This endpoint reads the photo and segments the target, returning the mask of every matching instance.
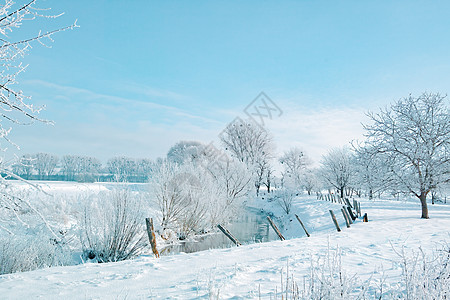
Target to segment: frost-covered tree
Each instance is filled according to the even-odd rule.
[[[345,188],[348,187],[351,182],[353,172],[352,163],[352,152],[346,147],[341,148],[335,148],[330,150],[327,154],[322,157],[321,166],[319,171],[320,175],[324,180],[325,182],[338,190],[342,199],[344,196]]]
[[[12,166],[14,174],[18,175],[27,180],[30,179],[30,178],[33,173],[33,159],[32,155],[28,154],[24,154],[19,158],[17,162],[12,165],[14,166]]]
[[[223,144],[226,150],[230,151],[233,157],[240,161],[250,165],[266,157],[271,156],[274,148],[272,138],[266,130],[251,120],[246,120],[236,119],[226,127],[220,137]]]
[[[66,180],[75,180],[76,175],[80,172],[81,165],[80,163],[81,157],[77,155],[64,155],[61,160],[61,165],[62,171],[66,178]]]
[[[253,172],[253,176],[254,184],[256,191],[256,195],[258,196],[262,185],[265,183],[267,184],[268,180],[270,180],[271,177],[270,178],[271,167],[268,159],[260,159],[250,166],[250,170],[254,171]],[[270,186],[270,181],[269,182],[269,188]]]
[[[144,179],[144,180],[148,180],[148,178],[151,172],[155,165],[154,166],[154,162],[149,159],[137,159],[136,162],[136,170],[137,174],[136,175]]]
[[[125,181],[127,180],[130,175],[136,174],[136,160],[132,158],[121,156],[117,157],[115,157],[108,160],[107,163],[107,167],[110,173],[114,175],[115,180],[120,182]]]
[[[302,185],[309,195],[315,190],[318,190],[320,186],[319,181],[317,177],[318,171],[317,169],[306,169],[304,173],[303,174]]]
[[[101,164],[100,160],[94,157],[84,156],[82,156],[80,160],[81,167],[78,176],[78,180],[85,181],[91,181],[95,180],[95,176],[98,174],[102,164]]]
[[[386,164],[382,154],[378,153],[376,149],[367,145],[364,146],[360,145],[354,147],[355,153],[354,159],[355,183],[357,185],[368,194],[369,199],[373,198],[374,194],[381,193],[386,190],[395,187],[395,183],[392,178],[392,174],[388,165]]]
[[[257,195],[261,186],[267,178],[267,172],[270,168],[270,162],[273,156],[274,144],[271,135],[263,128],[251,120],[236,119],[227,126],[220,136],[221,141],[226,150],[230,152],[232,157],[246,164],[248,168],[252,171],[254,178],[256,191]]]
[[[46,176],[54,175],[56,170],[56,168],[58,165],[59,160],[58,156],[52,154],[46,153],[38,153],[33,156],[33,167],[36,171],[40,179],[43,179],[45,175]]]
[[[265,181],[264,179],[263,184],[267,189],[267,193],[270,193],[272,190],[274,183],[275,179],[274,170],[270,164],[269,164],[265,172]]]
[[[62,157],[61,163],[62,171],[66,177],[67,180],[80,180],[84,181],[89,177],[91,178],[97,174],[101,166],[101,162],[97,158],[93,157],[76,155],[66,155]]]
[[[284,171],[283,173],[285,185],[291,185],[291,188],[297,191],[301,188],[305,173],[307,168],[311,163],[310,159],[308,157],[305,152],[298,148],[294,147],[284,153],[279,159],[280,163],[283,165]]]
[[[174,145],[170,148],[167,154],[167,159],[172,162],[176,163],[181,164],[185,162],[191,162],[200,159],[204,151],[205,146],[201,142],[195,141],[179,141]]]
[[[449,182],[450,178],[450,113],[447,99],[439,94],[431,93],[425,93],[417,97],[410,96],[397,101],[389,107],[381,110],[377,113],[367,113],[373,123],[364,126],[367,138],[366,143],[377,150],[381,154],[385,165],[389,167],[394,179],[398,182],[401,188],[419,198],[422,208],[422,218],[429,218],[426,199],[429,192],[441,184]]]

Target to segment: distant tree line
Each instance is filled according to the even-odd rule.
[[[50,180],[67,181],[90,182],[147,182],[152,168],[154,164],[150,159],[139,159],[122,156],[113,157],[109,159],[104,166],[100,160],[94,157],[77,155],[65,155],[60,158],[56,155],[47,153],[37,153],[35,154],[27,154],[23,155],[11,166],[12,172],[26,180]]]

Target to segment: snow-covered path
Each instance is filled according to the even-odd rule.
[[[359,274],[363,279],[383,269],[388,281],[395,282],[400,272],[395,252],[392,247],[417,250],[420,245],[426,252],[435,249],[445,240],[450,240],[450,205],[430,205],[430,220],[420,220],[420,207],[418,203],[386,201],[362,202],[362,210],[369,214],[370,223],[358,222],[338,233],[334,230],[328,211],[330,207],[337,209],[340,205],[309,199],[301,198],[295,203],[293,212],[298,213],[312,234],[310,238],[305,237],[296,221],[291,223],[291,229],[286,232],[292,238],[298,227],[298,238],[261,244],[246,245],[238,248],[220,249],[162,257],[158,259],[148,256],[143,256],[135,260],[116,263],[100,264],[89,264],[67,267],[59,267],[9,275],[0,276],[0,299],[29,299],[33,298],[50,299],[182,299],[207,298],[211,295],[218,295],[222,299],[257,298],[259,285],[262,297],[268,297],[280,283],[280,270],[289,264],[289,271],[297,279],[301,279],[309,270],[311,258],[326,254],[329,244],[333,250],[338,245],[342,252],[343,265],[349,274]],[[343,226],[342,215],[335,213]]]

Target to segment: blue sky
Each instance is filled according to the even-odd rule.
[[[103,160],[115,155],[156,158],[165,154],[170,146],[179,140],[213,141],[224,127],[237,116],[244,117],[243,109],[263,90],[283,110],[284,114],[267,125],[277,143],[277,151],[282,152],[292,146],[302,147],[316,160],[331,147],[345,144],[362,134],[360,123],[365,120],[364,113],[411,93],[416,95],[424,91],[448,93],[450,79],[450,17],[450,3],[445,1],[187,1],[39,1],[41,7],[51,7],[53,12],[66,12],[61,18],[30,23],[22,30],[25,35],[70,24],[77,18],[80,28],[56,35],[50,49],[36,44],[24,61],[29,64],[28,70],[19,78],[21,88],[38,104],[45,104],[47,108],[40,117],[56,121],[54,126],[40,124],[14,128],[10,137],[22,147],[18,154],[40,152],[94,155]]]

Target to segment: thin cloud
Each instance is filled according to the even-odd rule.
[[[141,111],[145,110],[160,111],[171,114],[175,117],[180,117],[210,123],[218,123],[215,119],[205,117],[193,114],[174,106],[165,105],[151,101],[146,101],[133,99],[110,95],[99,93],[86,89],[69,86],[60,85],[40,80],[27,80],[24,84],[35,85],[52,89],[56,94],[55,98],[67,100],[74,99],[78,102],[79,101],[86,102],[90,105],[96,104],[103,109],[125,112],[133,107],[136,108],[135,111]],[[171,95],[168,91],[166,95]]]
[[[363,134],[363,130],[361,123],[366,122],[365,109],[359,108],[323,108],[314,110],[312,109],[296,107],[290,107],[278,120],[274,120],[269,124],[269,128],[272,132],[277,145],[277,152],[281,153],[295,146],[302,147],[317,165],[320,160],[321,156],[327,152],[330,148],[347,145],[353,140],[362,138]]]
[[[181,100],[187,100],[188,98],[187,96],[168,90],[160,89],[139,84],[135,83],[127,83],[123,85],[123,89],[134,93],[144,95],[148,97],[164,98],[178,101]]]

